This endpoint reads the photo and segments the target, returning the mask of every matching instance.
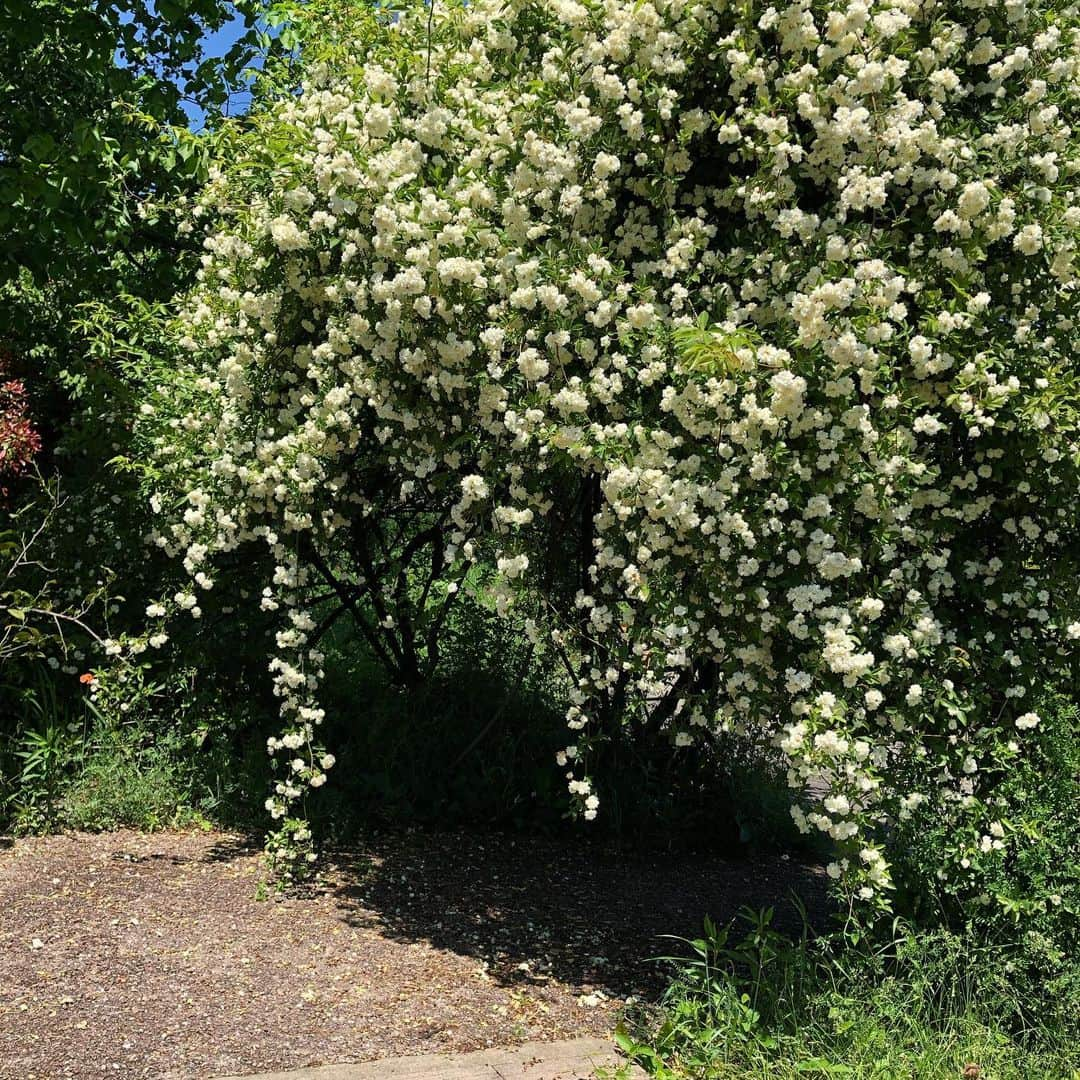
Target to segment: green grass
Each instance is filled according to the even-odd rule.
[[[1042,1046],[1029,1046],[997,1028],[991,1018],[977,1011],[944,1017],[908,1012],[905,988],[887,984],[878,989],[852,994],[822,993],[787,1032],[771,1036],[713,1026],[714,1018],[701,1016],[697,1008],[672,1002],[657,1045],[635,1055],[651,1074],[664,1080],[794,1078],[839,1076],[873,1080],[952,1080],[963,1076],[965,1067],[976,1064],[983,1080],[1067,1080],[1078,1075],[1075,1049],[1070,1049],[1064,1038],[1044,1040]]]
[[[35,833],[66,829],[97,831],[128,827],[144,830],[235,822],[234,807],[252,801],[245,790],[247,777],[225,735],[211,725],[198,722],[199,711],[194,708],[163,720],[141,709],[116,715],[103,713],[82,697],[61,697],[50,680],[39,678],[10,695],[15,706],[8,718],[8,730],[0,731],[0,829],[17,833]]]
[[[15,833],[29,833],[68,829],[95,831],[130,828],[148,831],[208,824],[219,801],[209,786],[204,772],[198,770],[167,741],[140,743],[122,731],[95,731],[86,744],[53,726],[24,734],[20,752],[29,765],[12,795],[6,800],[4,824]]]
[[[747,932],[740,940],[708,924],[703,939],[685,943],[691,955],[676,962],[676,974],[660,1007],[628,1017],[618,1036],[624,1051],[659,1080],[793,1080],[809,1077],[849,1077],[861,1080],[954,1080],[965,1077],[987,1080],[1078,1080],[1080,1076],[1080,1039],[1061,1022],[1042,1027],[1026,1002],[1017,1001],[999,957],[941,930],[924,936],[908,931],[876,954],[838,941],[789,941],[773,931],[764,915],[750,916]]]
[[[58,810],[65,827],[93,831],[104,831],[125,827],[147,831],[206,824],[207,820],[200,808],[200,800],[193,788],[191,775],[168,752],[156,751],[133,755],[122,745],[100,750],[87,758],[83,766],[64,791]]]

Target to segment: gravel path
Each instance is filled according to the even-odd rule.
[[[361,850],[338,854],[326,866],[325,883],[308,896],[257,901],[259,853],[237,837],[216,833],[67,835],[0,842],[0,1076],[8,1080],[111,1077],[201,1078],[400,1055],[466,1051],[536,1040],[608,1035],[627,996],[652,996],[663,982],[648,958],[672,949],[657,934],[695,934],[706,912],[723,921],[743,905],[775,902],[794,889],[817,911],[823,902],[821,873],[778,859],[736,864],[689,855],[611,853],[593,845],[466,834],[407,831],[372,835]]]

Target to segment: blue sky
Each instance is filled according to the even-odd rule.
[[[237,16],[219,30],[209,33],[204,40],[207,56],[218,57],[223,56],[229,48],[244,32],[244,23],[242,17]],[[183,108],[188,117],[189,125],[194,131],[202,127],[205,115],[202,110],[190,102],[184,101]],[[232,114],[240,113],[246,110],[250,104],[251,96],[246,90],[233,94],[227,111]]]
[[[245,34],[244,18],[239,14],[235,15],[219,29],[205,34],[202,41],[205,58],[219,58],[225,55],[233,44]],[[205,112],[191,101],[182,100],[181,106],[188,120],[189,127],[193,130],[201,130],[205,121]],[[251,94],[245,90],[240,90],[232,95],[226,111],[233,115],[244,112],[250,106]],[[130,23],[133,17],[129,11],[120,10],[119,17],[121,23]],[[126,64],[122,50],[116,52],[116,62],[121,65]],[[272,28],[268,31],[273,35],[277,32],[277,28]],[[151,1],[148,6],[152,12],[155,4]]]

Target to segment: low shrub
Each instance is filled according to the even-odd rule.
[[[235,827],[245,825],[252,794],[266,779],[247,763],[234,738],[247,727],[238,708],[227,719],[214,704],[212,692],[200,687],[192,670],[177,671],[166,681],[148,681],[140,669],[131,669],[129,683],[116,686],[85,673],[80,693],[63,694],[57,678],[47,671],[21,687],[8,687],[5,697],[15,705],[0,742],[0,827],[19,834],[72,828],[93,831],[124,827],[154,829],[212,822]]]
[[[1047,721],[1023,748],[1005,746],[1005,756],[979,777],[989,825],[983,830],[965,830],[947,816],[914,812],[882,837],[897,885],[898,921],[866,931],[852,922],[841,932],[791,941],[771,928],[768,913],[749,915],[745,933],[708,924],[703,938],[689,943],[691,957],[675,962],[673,980],[659,1013],[642,1019],[622,1037],[628,1050],[660,1078],[829,1075],[892,1078],[1076,1078],[1080,1061],[1080,713],[1070,700],[1047,692],[1037,706]],[[964,877],[949,877],[940,869],[950,863],[964,867]]]
[[[894,875],[899,884],[898,907],[924,929],[946,926],[1000,959],[995,969],[1014,992],[1001,996],[1002,1006],[1016,1009],[1001,1018],[1013,1026],[1031,1024],[1055,1017],[1072,1028],[1080,1042],[1080,803],[1080,709],[1062,696],[1047,695],[1038,707],[1048,721],[1021,750],[1014,744],[983,780],[983,797],[987,810],[983,829],[960,828],[948,817],[917,813],[901,824],[888,843]],[[937,871],[947,860],[967,870],[963,878],[946,877]]]
[[[1075,995],[1055,1014],[1015,1027],[1002,1018],[1024,1016],[1023,991],[1009,980],[1010,961],[999,952],[946,929],[928,934],[897,923],[892,940],[877,948],[838,935],[792,940],[770,927],[771,912],[747,913],[742,934],[707,923],[703,938],[688,943],[690,955],[674,962],[675,976],[660,1007],[631,1016],[617,1036],[625,1052],[659,1080],[768,1077],[844,1076],[867,1080],[977,1080],[1070,1080],[1080,1066],[1080,1044],[1061,1021],[1067,1007],[1080,1016],[1080,997]]]

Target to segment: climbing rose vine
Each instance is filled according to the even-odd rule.
[[[183,562],[191,583],[151,614],[198,610],[223,555],[256,542],[273,556],[262,604],[282,615],[273,670],[285,728],[269,749],[287,763],[268,808],[307,837],[290,807],[333,763],[319,746],[319,590],[332,583],[357,616],[394,633],[391,661],[413,640],[378,603],[378,564],[357,565],[368,523],[396,520],[403,547],[429,546],[435,580],[410,610],[430,623],[474,564],[490,567],[489,590],[506,613],[532,604],[528,632],[559,650],[576,673],[561,764],[585,816],[598,812],[588,769],[600,715],[614,707],[646,717],[677,745],[705,744],[721,730],[774,739],[788,757],[799,827],[827,832],[837,844],[830,874],[871,905],[884,906],[891,879],[882,838],[930,813],[954,822],[956,841],[936,872],[976,895],[985,860],[1008,857],[992,785],[1041,733],[1034,698],[1044,682],[1072,680],[1080,625],[1077,590],[1077,282],[1080,18],[1076,5],[975,0],[804,0],[784,5],[674,0],[442,0],[397,12],[354,11],[307,73],[302,90],[255,111],[190,215],[204,235],[203,270],[177,321],[185,361],[144,407],[140,427],[161,545]],[[569,496],[586,499],[586,569],[576,593],[553,590],[538,571],[561,535],[549,525]]]

